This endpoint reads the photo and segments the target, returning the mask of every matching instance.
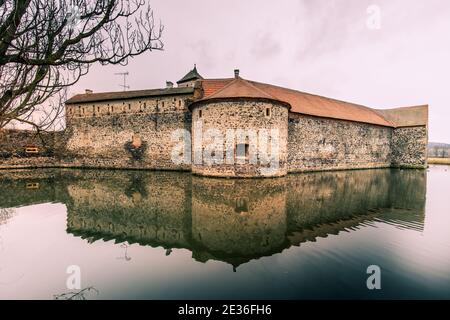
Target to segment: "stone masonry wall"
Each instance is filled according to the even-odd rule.
[[[67,154],[72,164],[77,166],[125,168],[177,169],[190,170],[188,165],[175,165],[171,159],[171,151],[176,142],[172,141],[172,132],[177,129],[191,130],[191,115],[186,102],[191,98],[190,94],[164,97],[140,99],[125,101],[112,101],[103,103],[76,105],[71,105],[67,107],[68,120],[67,125]]]
[[[427,126],[400,127],[396,129],[368,124],[314,117],[289,112],[284,105],[264,100],[241,100],[200,103],[190,112],[187,106],[193,95],[178,95],[75,105],[69,104],[66,109],[67,127],[66,132],[45,133],[39,138],[33,131],[17,130],[0,130],[0,168],[49,167],[88,167],[190,170],[199,175],[239,177],[249,177],[260,176],[261,165],[249,164],[249,158],[244,163],[209,165],[183,163],[178,165],[172,161],[171,154],[177,141],[172,141],[172,133],[178,129],[193,130],[192,140],[193,146],[192,151],[202,151],[211,141],[202,141],[202,145],[196,145],[195,134],[195,122],[199,120],[199,111],[202,111],[201,123],[203,132],[209,129],[217,129],[225,138],[227,129],[280,129],[280,168],[273,176],[280,176],[290,172],[390,167],[426,168],[427,162]],[[39,146],[39,154],[24,156],[23,151],[26,144]],[[265,113],[270,108],[270,117]]]
[[[393,133],[392,142],[392,165],[397,167],[425,168],[427,165],[427,147],[428,143],[427,126],[418,126],[416,127],[412,127],[396,128]]]
[[[288,172],[366,168],[391,167],[391,148],[392,128],[378,126],[367,124],[313,117],[290,113],[289,118],[288,148],[289,152],[288,159]]]
[[[197,105],[194,109],[192,118],[194,123],[192,137],[193,143],[194,161],[192,167],[193,172],[200,175],[236,177],[250,177],[261,176],[261,168],[266,168],[270,166],[266,164],[262,164],[259,160],[255,163],[250,163],[250,158],[257,153],[257,145],[252,143],[248,137],[247,141],[249,148],[249,157],[245,159],[245,163],[241,164],[235,155],[238,153],[236,145],[240,143],[237,139],[230,145],[226,142],[227,129],[240,130],[253,130],[256,134],[260,133],[259,129],[266,129],[269,134],[271,129],[277,129],[279,134],[279,168],[273,172],[272,176],[281,176],[287,174],[287,125],[288,111],[287,107],[281,104],[264,101],[252,101],[236,100],[234,101],[224,101],[210,102],[206,104]],[[198,129],[196,123],[201,122],[203,135],[210,129],[218,130],[224,139],[222,144],[224,153],[218,154],[218,158],[225,159],[226,150],[234,149],[235,157],[234,164],[220,163],[209,164],[204,161],[197,163],[195,154],[201,153],[205,148],[213,143],[210,139],[204,138],[200,145],[196,139]]]
[[[54,154],[56,150],[61,146],[61,140],[63,137],[63,132],[42,132],[38,134],[36,131],[26,130],[0,129],[0,158],[21,157],[25,157],[25,146],[30,145],[38,147],[38,154],[35,156],[45,156]]]

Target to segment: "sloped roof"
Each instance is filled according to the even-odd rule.
[[[223,79],[208,79],[202,80],[200,81],[203,92],[204,97],[206,97],[221,89],[235,79],[233,78],[225,78]]]
[[[422,105],[418,106],[404,107],[399,108],[387,109],[380,109],[376,111],[381,114],[387,119],[398,127],[424,126],[428,125],[428,105]]]
[[[190,87],[183,87],[179,88],[172,88],[158,89],[142,90],[128,91],[110,92],[96,93],[82,94],[78,94],[66,101],[66,104],[74,104],[92,102],[102,101],[117,100],[139,98],[149,97],[154,96],[175,95],[182,94],[190,94],[194,92],[194,88]]]
[[[287,105],[289,104],[256,87],[255,85],[248,81],[241,78],[237,78],[230,81],[223,87],[215,92],[204,98],[196,101],[199,102],[209,100],[221,99],[236,98],[242,98],[265,99],[280,102]]]
[[[178,83],[178,84],[193,80],[196,80],[203,79],[203,78],[198,72],[196,68],[196,65],[194,65],[194,68],[186,74],[183,78],[176,82]]]
[[[258,82],[250,81],[246,81],[261,91],[274,98],[279,101],[285,102],[291,106],[291,112],[314,116],[359,122],[373,124],[390,127],[396,126],[389,121],[381,114],[374,109],[369,108],[365,106],[324,97],[295,90]],[[202,100],[209,98],[229,84],[235,79],[207,79],[201,80],[204,96]]]

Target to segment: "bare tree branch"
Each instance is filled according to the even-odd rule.
[[[144,0],[99,0],[95,1],[77,0],[0,0],[0,129],[13,121],[25,123],[44,131],[61,118],[66,89],[88,73],[90,67],[93,63],[126,65],[129,58],[136,56],[148,51],[164,49],[161,37],[164,28],[160,23],[156,25],[152,9]],[[34,116],[38,110],[42,115],[37,121]],[[42,103],[49,103],[44,108]],[[48,102],[53,99],[53,105]]]

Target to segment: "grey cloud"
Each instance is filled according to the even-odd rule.
[[[262,59],[273,58],[281,53],[282,49],[280,42],[276,40],[275,35],[269,33],[265,33],[255,37],[250,53],[256,58]]]
[[[301,90],[378,107],[399,106],[430,102],[430,139],[450,143],[450,132],[447,128],[450,111],[448,105],[450,94],[447,89],[450,71],[450,42],[446,41],[450,36],[450,2],[446,0],[412,1],[408,0],[282,0],[278,1],[242,0],[215,1],[205,0],[180,1],[170,0],[151,0],[157,17],[166,25],[164,52],[151,52],[132,60],[126,68],[110,67],[96,67],[71,90],[72,94],[91,88],[97,91],[117,90],[120,80],[112,74],[125,69],[130,72],[130,83],[134,90],[162,86],[167,79],[178,80],[196,63],[202,75],[206,77],[231,77],[234,66],[240,68],[243,77],[290,87]],[[366,9],[371,4],[378,4],[382,11],[382,29],[372,33],[365,27]]]

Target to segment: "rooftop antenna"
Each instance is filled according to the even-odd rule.
[[[122,90],[125,91],[131,87],[126,84],[126,76],[130,75],[128,71],[125,72],[115,73],[115,75],[119,75],[123,76],[123,84],[118,85],[120,86],[124,89]]]

